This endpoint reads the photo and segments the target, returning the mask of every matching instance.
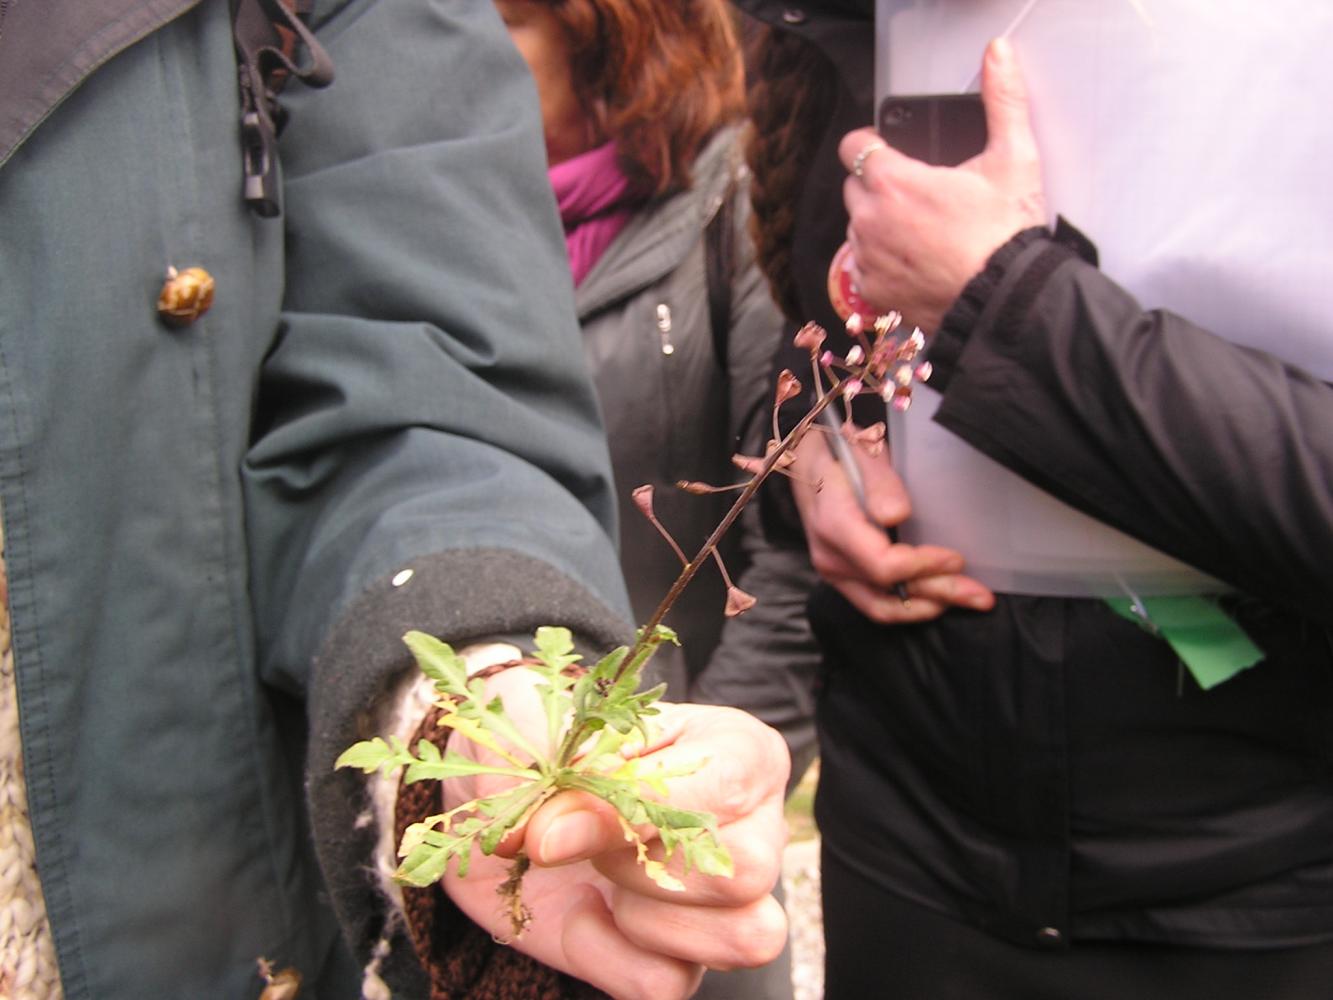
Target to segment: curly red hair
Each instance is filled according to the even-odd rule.
[[[745,109],[743,60],[728,0],[549,0],[548,5],[563,29],[569,46],[574,86],[587,113],[602,135],[616,141],[622,168],[637,189],[654,196],[691,185],[690,165],[704,143],[721,125],[742,118]]]

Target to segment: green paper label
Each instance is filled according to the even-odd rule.
[[[1107,598],[1106,603],[1122,616],[1157,634],[1169,644],[1189,670],[1201,688],[1210,689],[1259,662],[1265,656],[1240,627],[1211,598],[1191,595],[1154,597],[1143,599]]]

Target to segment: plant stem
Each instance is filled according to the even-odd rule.
[[[617,681],[635,660],[666,615],[694,576],[715,550],[723,537],[785,454],[800,441],[810,426],[833,400],[841,397],[842,380],[835,377],[833,385],[817,399],[814,405],[766,457],[760,469],[745,486],[727,513],[704,542],[698,552],[684,567],[661,602],[640,631],[639,637],[627,656],[616,676]]]

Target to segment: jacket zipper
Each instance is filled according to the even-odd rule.
[[[671,311],[668,305],[660,302],[656,307],[656,323],[659,333],[662,355],[671,356],[674,352],[674,345],[670,336],[672,325]]]

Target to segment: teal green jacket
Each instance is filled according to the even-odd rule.
[[[338,75],[326,91],[290,85],[282,97],[292,116],[282,139],[284,215],[262,220],[243,206],[237,72],[225,1],[11,0],[0,7],[0,476],[25,762],[38,863],[67,998],[97,1000],[257,996],[259,957],[304,973],[304,998],[356,996],[367,947],[383,918],[367,878],[360,783],[330,766],[384,686],[408,665],[399,638],[408,627],[431,629],[456,644],[562,621],[598,647],[623,639],[627,605],[613,547],[614,509],[606,447],[583,357],[531,83],[488,0],[360,0],[317,12],[316,26]],[[170,329],[154,309],[167,267],[204,267],[216,280],[215,305],[192,325]]]

